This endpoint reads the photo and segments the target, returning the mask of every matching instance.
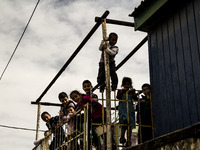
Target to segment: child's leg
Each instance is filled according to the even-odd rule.
[[[128,131],[127,134],[127,141],[126,145],[129,146],[131,146],[131,141],[132,131],[130,126],[129,131],[127,130]]]
[[[99,69],[98,73],[97,82],[100,86],[100,92],[103,92],[105,88],[106,84],[105,86],[105,70],[104,63],[99,63]]]
[[[121,132],[120,143],[124,144],[126,141],[125,137],[126,127],[124,125],[121,129]]]
[[[113,63],[110,63],[110,72],[111,80],[112,86],[111,84],[112,88],[113,91],[117,89],[118,81],[118,77],[116,73],[116,70],[115,63],[111,62]]]

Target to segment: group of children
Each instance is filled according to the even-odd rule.
[[[89,131],[92,130],[92,140],[97,148],[99,148],[99,142],[97,134],[95,134],[95,130],[91,128],[91,124],[90,119],[94,123],[102,124],[102,116],[104,113],[104,120],[106,123],[106,113],[105,108],[102,108],[102,104],[98,101],[98,95],[91,93],[92,83],[88,80],[83,81],[83,89],[85,92],[85,94],[80,93],[79,91],[75,90],[70,93],[70,98],[73,100],[70,100],[68,96],[65,92],[61,92],[58,96],[59,99],[62,104],[61,105],[60,111],[58,116],[53,117],[47,112],[43,112],[41,115],[42,120],[46,122],[46,125],[51,132],[52,132],[54,136],[51,146],[50,144],[50,149],[53,149],[59,145],[61,145],[64,141],[68,137],[73,136],[75,130],[73,121],[74,113],[78,110],[83,108],[85,104],[89,103],[90,109],[92,109],[91,116],[89,110],[88,121],[88,125]],[[126,147],[131,145],[131,139],[132,129],[135,128],[135,111],[137,112],[137,122],[138,124],[140,119],[142,125],[147,125],[151,126],[150,93],[150,84],[143,84],[142,89],[143,94],[140,100],[140,113],[137,106],[137,110],[134,110],[134,101],[139,101],[138,97],[139,91],[137,94],[132,85],[132,80],[128,77],[124,77],[122,81],[122,89],[118,89],[116,98],[119,100],[118,111],[119,118],[119,122],[121,129],[121,135],[119,140],[121,144],[126,143]],[[151,128],[144,127],[140,127],[138,131],[139,143],[152,139],[152,133]],[[57,126],[62,125],[66,123],[68,124],[67,131],[67,136],[64,133],[62,126],[60,126],[58,129]],[[72,145],[68,143],[68,149],[72,149]],[[128,131],[127,134],[127,138],[125,138],[125,132]],[[82,119],[79,123],[83,124],[83,116]],[[142,134],[142,142],[140,137]],[[127,105],[127,99],[128,101],[128,108]],[[91,133],[88,131],[88,135]],[[90,142],[90,139],[87,140]]]
[[[76,111],[83,108],[85,104],[89,104],[89,108],[93,111],[87,113],[89,113],[88,123],[89,131],[92,130],[92,136],[87,136],[93,139],[95,146],[99,149],[98,144],[99,140],[97,135],[95,134],[95,130],[91,129],[91,122],[96,123],[102,124],[102,115],[104,118],[105,123],[106,121],[106,112],[102,105],[98,100],[98,96],[92,92],[92,84],[89,80],[85,80],[82,84],[82,87],[85,92],[85,94],[80,93],[79,91],[75,90],[70,93],[70,98],[73,100],[70,100],[68,96],[65,92],[61,92],[58,96],[59,100],[62,104],[61,105],[60,111],[58,116],[53,117],[47,112],[43,112],[41,115],[42,120],[45,121],[48,128],[53,134],[54,136],[50,149],[54,149],[56,147],[61,144],[72,135],[73,135],[75,130],[74,127],[75,124],[73,120]],[[117,97],[116,97],[119,101],[118,111],[119,117],[119,124],[125,124],[120,126],[121,130],[120,143],[122,144],[126,143],[127,147],[131,145],[131,133],[133,128],[135,128],[135,118],[134,101],[138,101],[139,93],[136,92],[132,85],[132,80],[128,77],[124,77],[122,81],[121,89],[117,91]],[[118,37],[116,33],[110,33],[108,39],[101,42],[99,49],[102,53],[101,58],[99,64],[99,70],[97,80],[97,82],[100,86],[100,92],[103,92],[106,86],[105,81],[104,53],[105,50],[109,56],[109,60],[111,81],[112,85],[111,86],[112,91],[116,91],[118,83],[118,78],[116,72],[115,61],[114,59],[119,50],[116,45]],[[139,121],[145,123],[146,117],[150,118],[149,117],[150,99],[150,84],[145,84],[141,87],[144,94],[141,101],[140,109],[136,109],[144,114],[136,117],[141,120]],[[62,125],[62,124],[68,123],[67,137],[64,132]],[[140,128],[140,135],[143,134],[142,139],[146,132],[151,135],[151,132],[144,130],[143,132]],[[66,149],[73,149],[72,147],[73,145],[68,144]],[[128,136],[129,137],[125,138],[125,132],[129,130]],[[143,104],[145,109],[148,107],[147,112],[142,110]],[[81,118],[79,123],[82,123],[83,119]],[[147,123],[151,126],[151,121]],[[141,141],[144,142],[145,138]],[[126,104],[128,99],[128,105]],[[82,126],[80,130],[83,130]],[[128,130],[129,126],[131,128]],[[149,137],[152,138],[152,136]]]

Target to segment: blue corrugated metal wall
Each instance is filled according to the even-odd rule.
[[[177,8],[177,11],[172,15],[167,18],[148,33],[149,39],[149,51],[150,73],[150,77],[152,88],[152,98],[155,134],[156,137],[191,125],[195,123],[200,121],[200,0],[194,0],[182,8]]]

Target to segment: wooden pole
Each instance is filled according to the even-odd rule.
[[[36,140],[40,139],[39,138],[39,134],[37,133],[39,133],[40,121],[40,117],[41,105],[42,104],[38,103],[38,107],[37,116],[37,120],[36,133]]]
[[[106,85],[106,114],[107,130],[107,150],[111,150],[112,148],[112,143],[111,126],[111,103],[110,98],[111,100],[110,91],[110,73],[109,60],[109,56],[105,50],[104,51],[104,59],[105,69]],[[107,39],[107,34],[106,23],[106,19],[104,19],[104,21],[102,23],[103,38],[104,40]]]

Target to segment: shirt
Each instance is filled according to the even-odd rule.
[[[91,96],[86,96],[82,95],[82,99],[80,103],[77,104],[79,107],[80,108],[84,106],[85,104],[89,103],[97,103],[97,105],[95,105],[95,108],[93,104],[92,106],[92,110],[93,110],[92,114],[93,118],[97,118],[102,117],[102,105],[98,102],[97,101],[95,102],[95,100],[91,100],[90,97]]]

